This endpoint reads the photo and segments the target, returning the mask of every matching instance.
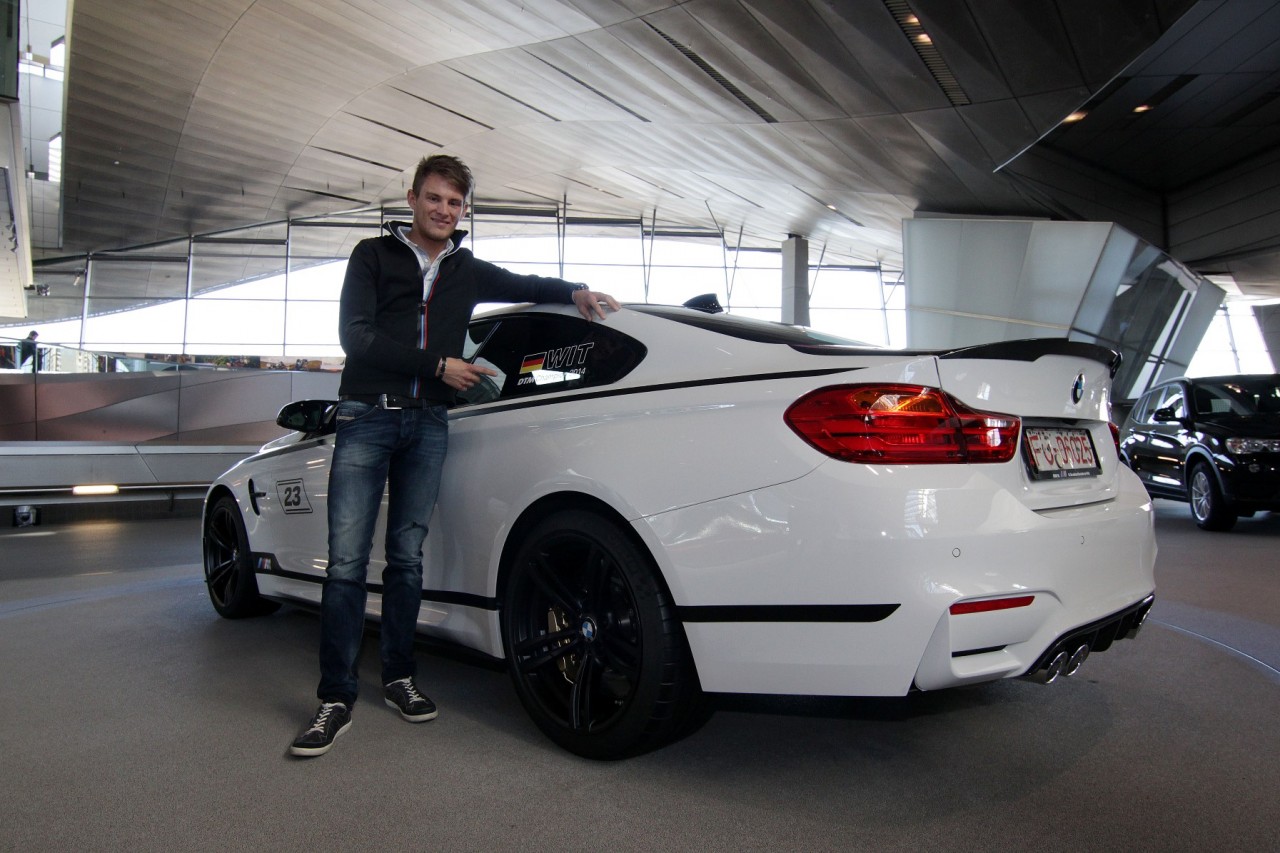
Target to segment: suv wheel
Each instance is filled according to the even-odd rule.
[[[1231,529],[1235,524],[1237,515],[1224,498],[1209,464],[1201,460],[1192,465],[1188,484],[1188,498],[1194,519],[1200,528],[1213,531],[1223,531]]]

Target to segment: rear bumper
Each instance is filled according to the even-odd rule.
[[[896,480],[914,472],[898,469],[866,470],[849,465],[846,476],[814,477],[651,517],[636,528],[648,539],[681,615],[703,688],[712,692],[883,696],[1016,677],[1030,671],[1049,647],[1074,633],[1139,605],[1153,593],[1156,548],[1151,503],[1135,477],[1124,479],[1111,500],[1063,509],[1032,511],[1015,495],[990,483],[980,466],[930,472],[931,488],[906,489]],[[949,612],[952,604],[1010,597],[1026,598],[1027,606],[959,615]]]
[[[1058,676],[1065,664],[1073,659],[1082,660],[1085,655],[1106,651],[1117,640],[1135,638],[1146,619],[1154,602],[1154,595],[1150,595],[1142,600],[1118,612],[1066,633],[1049,646],[1025,674],[1032,675],[1044,672],[1048,681]]]

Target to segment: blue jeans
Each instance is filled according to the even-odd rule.
[[[388,489],[380,644],[383,684],[415,675],[414,638],[422,591],[422,547],[437,498],[447,446],[448,426],[445,406],[386,410],[353,400],[339,403],[335,446],[329,476],[328,515],[328,563],[321,604],[320,682],[317,694],[321,701],[354,704],[358,690],[357,664],[365,622],[366,582],[373,538],[384,488]]]

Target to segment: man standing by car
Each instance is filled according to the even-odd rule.
[[[413,222],[387,222],[388,234],[360,241],[351,254],[340,298],[339,335],[346,359],[341,378],[328,500],[328,563],[321,604],[319,710],[289,749],[296,756],[316,756],[328,751],[336,737],[349,729],[357,688],[356,667],[365,620],[367,569],[383,490],[388,490],[380,646],[384,700],[410,722],[424,722],[438,715],[434,703],[416,688],[413,646],[422,588],[422,546],[438,492],[447,445],[447,406],[455,394],[496,372],[460,358],[471,312],[481,302],[558,302],[574,304],[588,322],[620,306],[611,296],[560,279],[516,274],[478,259],[460,245],[466,232],[456,230],[474,184],[469,168],[454,156],[434,155],[419,162],[407,198]]]

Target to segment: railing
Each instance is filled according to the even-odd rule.
[[[218,474],[284,432],[275,422],[280,407],[296,399],[335,399],[340,374],[308,365],[254,367],[192,362],[169,362],[153,358],[91,353],[67,347],[41,346],[36,361],[16,359],[17,366],[0,367],[0,507],[197,497]],[[84,486],[110,486],[106,494],[82,494]],[[18,341],[0,343],[0,355],[7,348],[17,350]]]

